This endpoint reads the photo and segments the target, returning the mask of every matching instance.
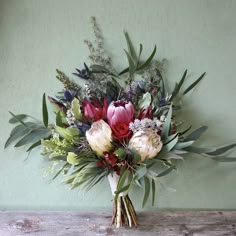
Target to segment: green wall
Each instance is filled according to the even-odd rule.
[[[110,208],[112,197],[106,180],[88,193],[76,190],[70,191],[68,187],[62,184],[62,177],[51,183],[50,176],[44,177],[47,170],[47,160],[34,151],[27,160],[24,150],[11,148],[4,150],[3,145],[12,127],[8,123],[9,116],[8,110],[18,113],[26,113],[41,117],[41,97],[44,92],[52,95],[62,87],[55,78],[55,69],[59,68],[69,75],[87,59],[88,51],[82,40],[93,37],[89,22],[90,16],[96,16],[105,36],[107,47],[111,52],[116,66],[120,69],[125,65],[126,61],[123,49],[125,45],[123,34],[124,29],[128,30],[137,46],[142,41],[146,54],[150,52],[157,43],[157,58],[168,58],[168,67],[166,75],[171,86],[175,81],[179,80],[184,70],[188,67],[192,79],[196,79],[202,72],[206,71],[207,75],[205,79],[183,102],[185,106],[184,113],[184,119],[188,120],[196,127],[203,125],[209,125],[209,130],[198,145],[216,145],[232,143],[236,141],[236,127],[235,123],[236,111],[235,105],[236,95],[235,61],[236,43],[236,19],[235,15],[236,1],[232,0],[178,0],[99,0],[0,0],[0,93],[1,97],[0,136],[0,209],[43,210],[78,210]],[[220,164],[205,158],[194,156],[187,156],[185,161],[179,164],[179,170],[160,180],[166,187],[158,186],[156,209],[236,209],[236,163]],[[142,192],[131,193],[137,210],[141,207]],[[235,156],[236,150],[230,155]],[[151,209],[150,205],[144,209]]]

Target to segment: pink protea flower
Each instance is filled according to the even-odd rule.
[[[120,100],[116,101],[114,101],[108,106],[107,115],[108,122],[111,128],[113,133],[113,137],[118,140],[121,140],[130,136],[132,132],[129,128],[129,124],[133,121],[135,111],[132,103],[126,101]]]

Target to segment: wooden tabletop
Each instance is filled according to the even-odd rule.
[[[101,235],[111,236],[109,235],[123,236],[127,235],[132,236],[147,236],[151,235],[170,236],[229,236],[233,235],[236,236],[236,211],[170,211],[148,212],[140,212],[138,215],[140,225],[136,228],[123,228],[117,229],[110,225],[111,217],[111,212],[26,212],[4,211],[0,211],[0,236],[20,236],[24,235],[37,236],[50,236],[54,235],[59,236],[88,236]]]

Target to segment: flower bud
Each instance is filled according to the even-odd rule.
[[[92,150],[95,151],[98,156],[103,156],[104,151],[105,152],[109,152],[113,148],[112,143],[112,132],[110,127],[105,121],[101,120],[94,122],[89,130],[86,131],[86,137],[89,144]]]
[[[151,159],[155,157],[160,151],[162,147],[161,137],[159,136],[155,130],[149,128],[145,128],[145,129],[140,130],[135,133],[134,134],[131,138],[129,142],[129,148],[131,149],[135,149],[140,156],[141,158],[141,162],[147,159]]]

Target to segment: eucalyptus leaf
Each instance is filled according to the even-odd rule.
[[[41,140],[40,140],[38,141],[37,141],[30,146],[27,150],[27,152],[28,152],[35,148],[36,147],[40,146],[41,144]]]
[[[48,113],[46,101],[46,95],[44,92],[42,100],[42,107],[43,121],[45,127],[48,127]]]
[[[12,117],[9,121],[9,123],[14,124],[20,121],[18,120],[22,120],[21,121],[27,118],[29,116],[25,114],[18,114],[20,115],[15,115],[15,117]]]
[[[144,184],[145,188],[144,191],[144,195],[142,205],[143,208],[145,206],[150,194],[150,182],[148,178],[148,177],[145,176],[144,179]]]
[[[27,127],[27,125],[23,122],[24,121],[20,119],[16,116],[18,115],[15,115],[11,112],[9,110],[9,112],[17,122],[21,123],[23,126]]]
[[[25,125],[20,124],[13,128],[11,132],[9,137],[6,142],[4,148],[6,148],[11,144],[18,139],[22,137],[33,129],[38,127],[38,125],[32,122],[26,122]]]
[[[19,147],[30,143],[34,143],[42,139],[47,138],[51,134],[50,130],[46,129],[37,129],[33,130],[28,133],[21,139],[15,144],[15,147]]]

